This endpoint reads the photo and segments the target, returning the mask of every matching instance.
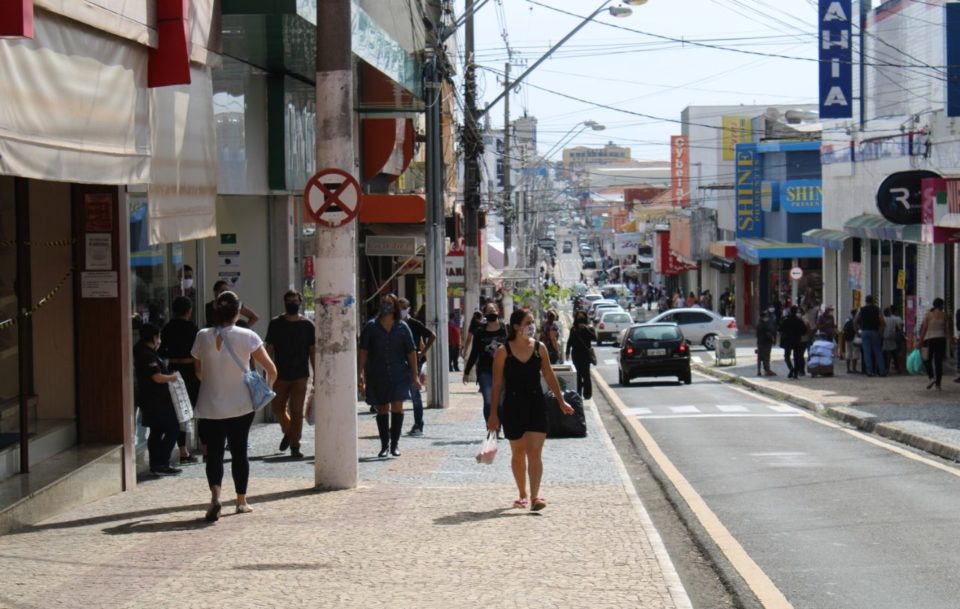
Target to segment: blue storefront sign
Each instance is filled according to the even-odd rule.
[[[823,188],[821,180],[790,180],[783,184],[780,191],[780,203],[783,210],[789,213],[821,213],[822,209]]]
[[[756,144],[736,144],[735,151],[735,172],[736,182],[735,193],[736,215],[736,238],[763,237],[763,217],[761,205],[761,187],[762,177],[761,156],[758,152]]]
[[[947,92],[947,116],[955,117],[960,115],[960,3],[946,3],[945,7],[946,13],[946,52],[947,76],[946,80]]]
[[[820,118],[852,118],[852,43],[851,0],[819,0],[819,112]]]

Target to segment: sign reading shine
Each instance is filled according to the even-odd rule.
[[[763,228],[761,202],[761,192],[760,157],[758,153],[756,144],[736,144],[735,167],[736,185],[735,189],[736,197],[736,238],[763,237]]]

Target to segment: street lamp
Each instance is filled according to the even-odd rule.
[[[606,9],[610,15],[619,18],[626,17],[632,14],[632,10],[627,6],[607,7],[614,0],[605,0],[601,5],[553,46],[541,57],[518,77],[484,108],[476,113],[476,118],[481,117],[518,85],[534,70],[547,59],[561,46],[581,29]],[[622,0],[626,5],[639,6],[645,4],[648,0]]]

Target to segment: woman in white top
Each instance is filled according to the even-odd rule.
[[[254,416],[254,411],[249,392],[243,378],[246,371],[238,365],[237,360],[246,364],[252,356],[266,371],[268,384],[272,387],[277,377],[277,369],[266,351],[260,338],[255,332],[235,325],[243,306],[235,293],[226,290],[216,297],[215,306],[220,325],[199,331],[192,349],[197,377],[202,381],[195,413],[207,446],[206,474],[212,495],[210,506],[206,513],[206,519],[212,522],[219,519],[221,509],[220,494],[224,468],[225,441],[229,441],[232,457],[231,471],[237,495],[236,513],[246,513],[252,511],[246,500],[249,466],[246,450],[249,432]]]

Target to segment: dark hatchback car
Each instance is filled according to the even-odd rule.
[[[690,349],[678,326],[673,323],[638,324],[625,330],[620,342],[618,380],[621,385],[629,385],[631,380],[638,377],[675,376],[683,383],[688,384],[692,382],[690,364]]]

